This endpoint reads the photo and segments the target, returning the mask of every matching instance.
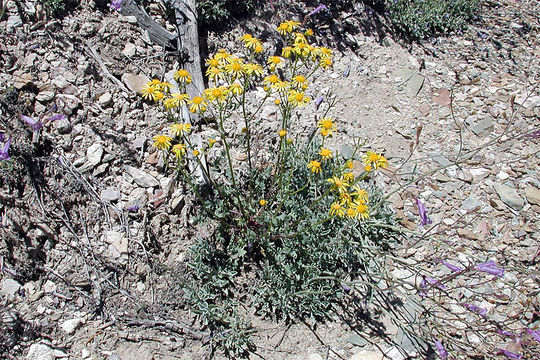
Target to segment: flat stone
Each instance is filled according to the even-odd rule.
[[[120,196],[120,193],[117,188],[113,187],[109,187],[101,191],[101,199],[107,201],[113,202],[119,200]]]
[[[124,169],[137,185],[146,188],[159,186],[159,182],[156,178],[144,171],[128,165],[124,165]]]
[[[112,104],[112,97],[111,93],[107,92],[100,96],[98,100],[99,104],[103,107],[107,107]]]
[[[19,15],[12,15],[8,17],[7,24],[7,29],[10,30],[14,28],[19,27],[23,25],[23,23]]]
[[[502,201],[507,205],[516,210],[521,210],[525,203],[523,199],[519,196],[516,190],[508,186],[501,184],[493,184],[493,187],[499,196]]]
[[[67,117],[54,122],[54,126],[60,134],[64,134],[62,135],[68,134],[70,133],[72,129],[71,124],[68,118]]]
[[[25,359],[28,360],[53,360],[55,359],[54,350],[47,346],[48,345],[38,343],[36,344],[32,344],[29,349],[29,351]]]
[[[129,252],[128,247],[128,242],[126,238],[125,238],[123,234],[117,231],[107,231],[105,235],[105,242],[110,245],[109,249],[110,249],[115,258],[127,258]]]
[[[427,116],[428,115],[430,111],[430,107],[429,104],[421,104],[418,106],[418,110],[423,116]]]
[[[55,95],[55,92],[47,90],[46,91],[42,91],[36,96],[36,100],[40,102],[47,102],[53,99]]]
[[[136,53],[136,45],[128,42],[127,44],[126,42],[124,49],[122,50],[122,54],[128,57],[133,57]]]
[[[440,88],[442,89],[435,90],[431,95],[432,101],[437,104],[443,106],[450,107],[450,101],[451,103],[450,96],[450,92],[449,90],[445,88]]]
[[[0,295],[2,295],[8,297],[12,297],[21,289],[21,285],[16,281],[12,279],[8,278],[7,278],[2,281],[0,288]]]
[[[33,76],[29,73],[24,73],[20,71],[19,72],[15,72],[13,76],[13,86],[18,90],[22,89],[25,86],[32,82]]]
[[[88,162],[93,167],[99,164],[101,161],[104,151],[103,145],[99,143],[93,143],[87,150],[86,154]]]
[[[82,319],[80,318],[76,318],[68,320],[67,320],[62,323],[60,327],[66,334],[70,335],[74,333],[82,324]]]
[[[540,205],[540,189],[530,186],[528,186],[528,187],[524,189],[524,193],[527,200],[530,204]]]
[[[487,118],[481,120],[477,122],[473,125],[471,126],[471,130],[475,135],[480,136],[488,136],[494,129],[494,124],[492,120]]]
[[[130,90],[136,93],[140,93],[142,89],[147,83],[151,81],[151,79],[145,75],[140,75],[128,73],[126,73],[122,75],[121,79]]]
[[[394,78],[399,78],[401,82],[405,82],[405,90],[407,94],[414,97],[419,93],[423,85],[425,78],[417,73],[416,71],[407,68],[403,68],[398,70],[393,74]]]
[[[464,200],[461,206],[461,208],[467,211],[470,211],[478,207],[482,207],[483,205],[483,203],[481,202],[473,196],[471,195]]]

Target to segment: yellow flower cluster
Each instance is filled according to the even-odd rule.
[[[332,189],[338,193],[338,199],[331,204],[329,212],[331,216],[342,217],[364,220],[369,218],[368,196],[368,192],[357,184],[351,186],[352,191],[350,193],[348,190],[354,178],[343,176],[350,173],[346,173],[339,177],[335,177],[328,179],[328,182],[332,184]]]
[[[387,168],[388,166],[388,162],[386,158],[381,154],[376,153],[371,151],[367,151],[366,156],[365,154],[363,158],[363,162],[365,169],[365,171],[368,172],[375,170],[379,168]]]

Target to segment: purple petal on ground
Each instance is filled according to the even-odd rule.
[[[112,0],[110,4],[109,3],[109,8],[112,10],[121,11],[121,7],[122,7],[123,0]]]
[[[10,136],[3,146],[4,147],[0,149],[0,160],[10,160],[9,152],[10,144],[11,146],[12,137]]]
[[[445,261],[442,261],[440,262],[452,271],[455,272],[461,272],[462,270],[462,268],[458,266],[452,264]]]
[[[486,316],[487,314],[487,310],[484,308],[482,308],[472,304],[463,303],[462,305],[469,309],[470,310],[480,315],[481,316]]]
[[[45,120],[44,121],[45,124],[49,122],[55,121],[62,120],[66,118],[66,115],[62,114],[58,114],[50,117]]]
[[[515,334],[509,331],[503,330],[498,329],[497,332],[502,335],[512,337],[516,336],[515,335]]]
[[[527,331],[533,338],[539,342],[540,342],[540,330],[534,330],[528,329]]]
[[[504,277],[504,268],[501,268],[497,267],[494,261],[489,261],[484,263],[478,264],[475,268],[479,271],[485,272],[496,276],[503,277]]]
[[[310,16],[314,15],[323,10],[326,10],[327,8],[327,6],[323,4],[320,4],[320,5],[309,13],[308,16]]]
[[[506,356],[511,359],[522,359],[522,356],[514,353],[510,351],[502,349],[498,349],[498,354],[501,354]]]
[[[417,198],[415,198],[415,200],[421,220],[422,227],[428,225],[432,223],[432,221],[427,214],[427,209],[423,203]]]
[[[449,355],[447,351],[439,340],[434,340],[434,343],[441,359],[446,359],[448,356]]]
[[[324,99],[324,97],[322,96],[320,96],[316,99],[315,104],[317,111],[319,107],[320,106]]]
[[[21,114],[21,119],[25,121],[28,125],[32,127],[33,131],[38,131],[44,125],[38,120],[36,120],[28,116],[22,115]]]

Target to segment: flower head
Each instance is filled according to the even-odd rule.
[[[363,202],[356,199],[351,206],[355,209],[356,213],[356,218],[359,219],[365,220],[369,218],[370,217],[369,210],[368,206]]]
[[[308,103],[311,99],[302,92],[301,92],[294,90],[290,90],[288,94],[288,100],[293,106],[297,107],[302,106]]]
[[[445,349],[440,341],[435,339],[434,342],[436,348],[440,358],[442,359],[446,359],[449,355],[446,349]]]
[[[482,308],[472,304],[463,303],[462,305],[471,311],[472,311],[480,315],[485,317],[487,314],[487,309]]]
[[[287,131],[285,129],[281,129],[278,133],[278,134],[280,138],[284,138],[287,134]]]
[[[332,151],[326,148],[321,148],[319,154],[323,160],[326,160],[331,158],[332,156]]]
[[[21,114],[21,119],[25,121],[27,124],[31,126],[34,132],[39,130],[43,127],[43,123],[39,120],[36,120],[28,116],[22,115]]]
[[[112,10],[121,11],[121,7],[124,0],[112,0],[110,4],[109,3],[109,8]]]
[[[321,172],[321,164],[319,161],[313,160],[314,161],[310,161],[307,165],[307,168],[313,173],[317,174]]]
[[[185,155],[186,151],[187,148],[185,144],[180,143],[178,144],[173,145],[172,150],[172,151],[177,158],[178,159],[182,158]]]
[[[452,264],[441,260],[440,262],[445,266],[451,270],[451,271],[456,272],[458,273],[462,271],[462,268],[458,266]]]
[[[340,193],[343,193],[347,191],[347,187],[351,186],[345,181],[341,178],[335,177],[335,176],[326,180],[333,185],[332,188],[332,190],[336,190]]]
[[[191,113],[204,112],[206,109],[206,103],[202,97],[200,96],[195,96],[194,98],[187,102],[191,105],[189,109]]]
[[[260,206],[265,206],[267,203],[268,202],[264,199],[260,199],[259,202]]]
[[[12,139],[11,135],[4,144],[2,148],[0,150],[0,160],[10,160],[9,150],[11,143]],[[4,140],[4,135],[0,133],[1,137],[0,141],[3,142]]]
[[[363,159],[363,163],[366,167],[369,166],[373,169],[378,169],[379,167],[384,168],[388,167],[388,162],[386,158],[382,155],[374,152],[372,151],[367,151],[366,155],[364,155]]]
[[[180,69],[176,71],[173,77],[178,82],[185,85],[191,83],[192,79],[192,78],[188,71],[187,71],[183,69]]]
[[[340,202],[335,202],[331,204],[329,212],[331,216],[345,217],[345,210]]]
[[[326,117],[317,122],[317,126],[320,130],[322,136],[326,137],[327,136],[332,136],[334,131],[336,131],[336,126],[332,118]]]
[[[189,134],[191,130],[191,124],[189,123],[176,123],[172,125],[171,126],[171,131],[173,135],[181,137],[182,136],[185,134]]]
[[[424,204],[417,198],[415,198],[415,201],[418,209],[419,215],[421,219],[421,225],[424,226],[428,225],[432,223],[432,221],[427,214],[427,210]]]
[[[162,135],[157,135],[153,137],[154,142],[153,146],[158,149],[162,150],[170,148],[172,138],[168,136],[164,135],[160,134]]]

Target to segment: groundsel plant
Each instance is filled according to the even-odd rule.
[[[326,317],[347,288],[343,283],[357,278],[369,268],[378,268],[369,249],[387,247],[392,238],[388,230],[370,226],[374,221],[392,223],[391,214],[373,180],[377,173],[388,166],[387,158],[373,151],[359,153],[363,143],[357,138],[351,155],[345,157],[332,147],[329,139],[338,134],[338,123],[330,113],[338,98],[330,96],[322,107],[319,100],[311,136],[294,136],[298,113],[312,102],[311,82],[314,75],[331,69],[333,53],[330,49],[314,45],[312,29],[300,29],[300,23],[286,20],[276,28],[285,44],[280,53],[265,57],[265,43],[249,34],[240,37],[246,54],[236,55],[221,49],[206,60],[209,87],[200,95],[191,97],[186,94],[186,87],[191,81],[190,73],[182,69],[175,72],[176,85],[156,79],[146,84],[141,93],[142,97],[159,105],[170,120],[169,128],[153,137],[153,145],[162,155],[166,169],[182,179],[199,202],[201,222],[213,225],[213,234],[206,238],[199,238],[192,249],[190,267],[193,279],[186,280],[185,291],[202,323],[214,330],[214,339],[230,354],[237,356],[250,348],[248,324],[238,317],[238,298],[247,299],[259,314],[275,316],[289,320],[306,317]],[[186,109],[209,122],[212,118],[217,124],[216,136],[205,139],[202,146],[194,140]],[[267,139],[258,125],[262,106],[275,106],[279,122]],[[208,180],[209,186],[199,186],[189,163],[197,166]],[[243,131],[232,136],[226,129],[233,118],[242,121]],[[265,95],[254,106],[252,89],[258,89]],[[246,156],[239,161],[232,150],[238,150]]]

